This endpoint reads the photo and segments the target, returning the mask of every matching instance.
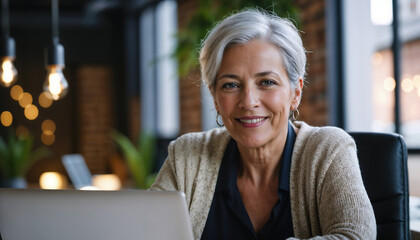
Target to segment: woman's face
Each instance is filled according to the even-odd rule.
[[[286,137],[289,111],[296,108],[299,104],[302,88],[303,80],[299,80],[296,88],[292,90],[286,70],[283,67],[283,63],[280,51],[276,46],[268,42],[261,40],[253,40],[244,45],[236,45],[229,48],[225,51],[219,71],[216,77],[216,83],[214,89],[211,89],[215,103],[216,109],[220,114],[224,124],[231,135],[239,144],[249,148],[261,147],[267,144],[280,141]]]

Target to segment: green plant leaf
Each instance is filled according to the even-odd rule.
[[[34,140],[32,136],[27,136],[29,137],[20,137],[16,139],[19,143],[21,146],[20,153],[15,155],[16,169],[16,175],[19,176],[23,176],[28,168],[29,168],[29,160],[31,156],[32,151],[34,142]]]
[[[40,159],[50,156],[52,153],[50,149],[43,147],[41,147],[34,150],[34,151],[30,153],[30,157],[29,155],[28,158],[27,162],[23,165],[21,169],[20,176],[23,176],[29,169],[32,165],[33,165]]]
[[[138,153],[137,149],[127,137],[120,133],[116,131],[112,131],[111,136],[118,145],[121,150],[126,161],[128,165],[129,170],[134,180],[137,187],[141,187],[143,185],[143,181],[145,177],[144,167],[142,165],[140,157]]]
[[[154,159],[154,154],[155,140],[153,135],[149,133],[145,133],[140,135],[136,144],[133,144],[131,140],[127,137],[115,130],[111,132],[111,137],[119,147],[125,159],[129,169],[131,175],[134,181],[137,188],[141,188],[143,189],[147,188],[147,178],[150,174],[152,170]]]
[[[153,135],[153,134],[144,132],[146,133],[140,134],[139,144],[138,147],[138,151],[141,153],[146,172],[148,174],[152,172],[153,168],[155,148],[155,139]]]
[[[153,174],[149,174],[146,179],[145,184],[145,189],[146,189],[150,188],[153,183],[155,182],[157,175],[157,173],[151,173]]]
[[[7,146],[7,145],[2,137],[0,135],[0,168],[2,172],[2,176],[5,178],[9,178],[9,174],[7,170],[8,168],[9,170],[10,159],[9,152]]]
[[[23,177],[29,168],[31,166],[38,160],[49,155],[50,151],[45,147],[41,147],[34,150],[34,139],[32,135],[28,135],[16,137],[13,131],[9,131],[8,142],[5,142],[3,138],[0,137],[0,166],[2,173],[3,178],[8,179],[16,177]]]

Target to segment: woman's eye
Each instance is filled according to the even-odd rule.
[[[271,86],[276,85],[276,82],[272,80],[262,80],[261,83],[262,86]]]
[[[224,89],[231,89],[239,87],[240,86],[236,83],[232,82],[229,82],[222,85],[223,90]]]

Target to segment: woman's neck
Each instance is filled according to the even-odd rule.
[[[238,170],[238,178],[246,179],[251,184],[255,186],[259,186],[266,185],[274,180],[277,182],[279,171],[280,166],[281,156],[283,152],[286,140],[287,135],[286,137],[279,138],[279,140],[258,148],[248,148],[237,145],[240,153],[240,162]]]

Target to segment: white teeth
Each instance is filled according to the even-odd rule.
[[[239,119],[240,122],[249,124],[254,123],[260,122],[264,120],[264,118],[259,118],[255,119]]]

